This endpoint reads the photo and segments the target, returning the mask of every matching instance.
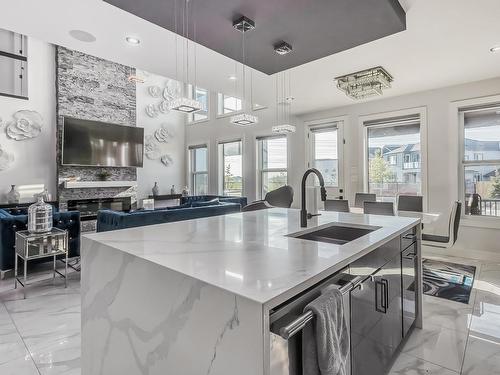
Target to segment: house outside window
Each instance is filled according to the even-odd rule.
[[[193,123],[205,121],[209,119],[209,90],[205,89],[191,85],[188,85],[188,89],[189,97],[198,101],[202,104],[202,110],[198,111],[194,113],[188,114],[188,123]]]
[[[218,93],[217,97],[218,105],[218,116],[222,116],[232,114],[238,112],[242,110],[242,100],[239,98],[221,93]]]
[[[237,141],[223,142],[219,143],[219,190],[222,195],[231,196],[243,196],[243,175],[242,170],[243,166],[242,153],[242,140],[235,140]]]
[[[366,129],[367,161],[366,159],[367,183],[368,192],[377,194],[377,199],[384,201],[395,201],[398,194],[413,195],[423,195],[422,182],[421,150],[421,126],[419,114],[412,115],[383,119],[370,120],[362,123]]]
[[[208,194],[208,149],[206,144],[201,145],[191,146],[189,148],[190,183],[190,188],[194,196],[195,195],[201,195]]]
[[[257,139],[258,171],[258,189],[261,198],[264,198],[267,193],[287,184],[287,140],[286,136],[272,136],[270,137],[262,137]]]
[[[500,217],[500,150],[499,146],[500,140],[500,103],[493,105],[489,108],[469,108],[459,112],[462,125],[461,130],[461,166],[463,182],[463,190],[464,212],[466,216],[485,216]]]

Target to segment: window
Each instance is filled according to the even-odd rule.
[[[258,138],[258,164],[259,174],[258,178],[259,182],[259,190],[262,198],[269,192],[287,184],[287,140],[286,136],[281,136],[279,137],[268,137]]]
[[[242,156],[242,140],[236,140],[238,141],[227,142],[219,144],[219,158],[220,162],[219,171],[219,184],[222,195],[233,196],[242,196],[243,192]]]
[[[330,127],[311,128],[313,160],[313,167],[320,171],[324,178],[326,186],[334,187],[338,187],[339,183],[338,179],[339,175],[338,138],[338,130],[336,126],[328,126]]]
[[[464,211],[466,215],[500,216],[500,107],[498,108],[465,110],[460,112],[463,123],[462,142],[462,163],[464,194],[463,199],[465,203]]]
[[[414,195],[422,195],[422,184],[420,130],[420,115],[408,116],[364,122],[367,138],[367,152],[368,192],[377,194],[378,199],[385,201],[395,201],[395,197],[399,194]]]
[[[193,195],[203,195],[208,193],[208,152],[207,145],[200,145],[196,146],[189,146],[190,180],[190,184]]]
[[[5,96],[24,99],[28,99],[28,79],[27,36],[19,34],[6,30],[0,29],[0,95]]]
[[[191,123],[207,120],[209,117],[208,107],[209,105],[209,91],[205,89],[191,85],[188,85],[189,97],[198,101],[202,103],[202,110],[188,115],[188,122]]]
[[[233,96],[229,96],[218,92],[218,115],[220,116],[229,114],[243,110],[242,109],[242,100],[238,98]]]

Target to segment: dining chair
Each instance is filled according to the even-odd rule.
[[[404,211],[423,212],[423,197],[421,196],[402,195],[398,195],[397,200],[397,210],[400,211]]]
[[[324,205],[325,211],[346,212],[350,212],[348,200],[339,199],[336,199],[332,200],[325,200]]]
[[[294,191],[292,187],[288,185],[286,185],[279,188],[269,192],[265,196],[264,201],[268,202],[271,206],[275,207],[290,208],[293,202],[294,195]]]
[[[261,201],[256,201],[249,204],[245,206],[241,209],[241,212],[248,212],[260,210],[265,209],[274,208],[269,203],[263,200],[259,200]]]
[[[376,194],[372,193],[356,193],[355,196],[355,200],[354,207],[362,208],[365,206],[363,205],[365,201],[369,201],[373,202],[376,201]]]
[[[422,233],[422,245],[434,247],[444,248],[448,248],[452,247],[455,243],[458,237],[459,228],[461,217],[461,213],[462,203],[459,201],[455,201],[450,213],[448,233],[446,236],[428,234]]]
[[[364,204],[364,214],[371,214],[380,215],[393,216],[395,215],[394,210],[394,204],[391,202],[381,202],[365,201]]]

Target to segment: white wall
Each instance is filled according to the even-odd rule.
[[[427,113],[428,207],[429,211],[445,213],[437,228],[438,231],[443,231],[447,224],[449,210],[453,201],[459,199],[463,201],[463,198],[458,196],[458,165],[458,141],[459,137],[456,116],[450,112],[451,102],[456,101],[493,95],[500,93],[500,78],[472,83],[392,98],[372,101],[301,116],[301,121],[308,121],[339,116],[347,116],[348,120],[344,130],[346,142],[344,147],[345,157],[344,166],[347,196],[352,199],[356,191],[363,191],[363,133],[359,124],[359,117],[361,116],[412,108],[425,107]],[[477,228],[473,222],[463,220],[458,241],[456,247],[470,251],[476,250],[488,252],[500,252],[500,222],[494,222],[489,224],[481,223]],[[300,153],[293,153],[292,158],[300,158]],[[484,228],[485,226],[494,227],[499,229]]]
[[[138,83],[136,87],[137,99],[137,126],[145,128],[145,136],[150,135],[154,135],[154,132],[164,124],[173,133],[173,139],[167,143],[161,144],[161,150],[172,157],[173,161],[172,165],[166,166],[159,160],[150,160],[144,156],[144,167],[137,169],[138,190],[137,192],[139,200],[145,198],[152,193],[152,189],[154,182],[158,182],[160,189],[160,194],[169,194],[171,186],[175,185],[176,191],[180,192],[185,185],[185,172],[186,168],[185,163],[185,115],[173,111],[167,114],[160,114],[157,118],[152,118],[147,115],[144,108],[149,104],[158,104],[162,98],[153,98],[148,92],[148,87],[154,85],[164,88],[168,79],[164,77],[152,74],[146,74],[138,70],[138,74],[147,77],[146,82],[142,84]]]
[[[11,184],[20,185],[44,184],[54,198],[56,194],[56,128],[55,109],[56,105],[55,72],[55,50],[54,46],[29,37],[28,42],[28,92],[29,100],[16,99],[0,96],[0,115],[5,123],[11,121],[14,113],[19,110],[33,110],[38,112],[42,115],[44,122],[42,132],[38,138],[22,141],[15,141],[7,138],[4,125],[0,132],[0,144],[15,156],[15,160],[9,170],[0,171],[0,201],[4,201]]]

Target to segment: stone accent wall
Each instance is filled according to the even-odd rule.
[[[128,76],[135,73],[135,69],[73,50],[58,46],[56,50],[56,76],[58,133],[57,148],[58,182],[58,199],[63,202],[69,199],[124,196],[131,196],[135,202],[136,187],[130,188],[67,189],[63,187],[63,182],[70,177],[77,176],[84,181],[98,181],[97,173],[104,169],[111,173],[109,180],[122,181],[137,181],[136,168],[92,167],[61,166],[62,120],[64,116],[112,123],[130,126],[136,126],[136,84],[127,80]]]

